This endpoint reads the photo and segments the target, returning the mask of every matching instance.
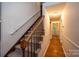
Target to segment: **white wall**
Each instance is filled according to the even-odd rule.
[[[62,27],[63,37],[62,41],[63,39],[62,43],[64,44],[65,43],[64,47],[65,47],[67,47],[63,49],[66,50],[66,48],[69,50],[74,50],[72,53],[70,51],[71,54],[70,55],[68,54],[66,55],[71,56],[79,56],[79,53],[79,48],[77,46],[79,46],[79,3],[74,3],[76,2],[72,3],[68,3],[66,4],[64,9],[62,13],[62,23],[64,27],[63,29]],[[78,50],[78,51],[76,51],[77,52],[78,52],[78,54],[74,55],[75,54],[75,49],[76,50]],[[70,42],[74,42],[74,43],[78,45],[76,46],[73,44]],[[70,41],[68,44],[69,39]],[[67,41],[67,42],[66,43],[66,41]],[[66,45],[67,46],[65,46],[65,45]],[[66,53],[67,53],[67,52],[66,51]]]
[[[43,3],[42,11],[44,16],[45,14],[45,10],[47,7],[54,6],[62,2],[47,2]]]
[[[8,51],[28,29],[36,20],[40,16],[40,12],[39,11],[40,11],[40,4],[39,3],[29,2],[27,4],[26,2],[11,2],[9,3],[9,2],[3,2],[2,5],[1,9],[2,9],[1,17],[2,16],[2,25],[1,25],[1,30],[3,31],[1,32],[1,39],[2,41],[1,41],[1,56],[4,56]],[[20,26],[22,26],[17,32],[15,32]],[[32,16],[36,14],[36,16],[31,19],[30,19]],[[12,36],[11,33],[15,32]],[[28,21],[30,19],[30,21]],[[26,23],[28,21],[28,23]],[[24,23],[26,23],[25,25]],[[37,14],[36,13],[37,13]],[[23,25],[24,24],[24,25]],[[23,26],[22,26],[23,25]]]
[[[40,56],[45,56],[45,54],[50,43],[51,35],[50,31],[51,33],[50,27],[50,22],[49,15],[48,15],[46,10],[45,11],[44,25],[44,29],[45,33],[43,40],[42,47],[40,54]]]

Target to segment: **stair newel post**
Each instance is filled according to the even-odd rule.
[[[27,53],[27,57],[29,57],[29,40],[28,42],[28,48]]]
[[[35,44],[36,38],[34,37],[33,41],[34,39],[34,55],[35,57],[35,53],[36,45],[35,46],[36,42]],[[36,33],[34,32],[35,37],[36,35]]]
[[[31,37],[31,58],[32,56],[32,35]]]
[[[22,39],[20,42],[20,46],[22,50],[22,56],[25,57],[25,49],[27,45],[27,43],[25,39]]]

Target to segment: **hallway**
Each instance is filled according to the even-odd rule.
[[[52,3],[46,2],[20,2],[22,3],[12,2],[9,3],[5,2],[1,2],[1,20],[0,24],[1,30],[1,44],[0,49],[1,57],[72,57],[70,56],[74,57],[79,56],[79,3],[62,2],[50,2]]]
[[[62,45],[60,42],[60,40],[58,36],[53,36],[53,37],[50,42],[49,46],[45,55],[45,57],[65,57],[63,50]]]

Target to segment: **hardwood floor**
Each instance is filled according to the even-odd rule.
[[[61,45],[60,40],[58,36],[53,36],[53,37],[50,42],[50,44],[45,55],[45,57],[65,57],[65,55],[62,48],[62,43]]]

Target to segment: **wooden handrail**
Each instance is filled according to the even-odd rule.
[[[26,22],[13,32],[11,32],[11,36],[12,35],[15,33],[27,23],[31,20],[30,19],[31,19],[41,11],[39,11],[28,20]]]
[[[27,44],[28,46],[28,51],[29,49],[29,42],[31,39],[31,57],[32,55],[32,50],[33,52],[32,47],[32,36],[41,37],[43,37],[38,35],[33,35],[41,23],[42,23],[43,19],[41,18],[37,20],[39,20],[39,22],[37,21],[38,22],[35,26],[31,32],[28,36],[28,37],[21,41],[21,43],[20,44],[22,45],[20,45],[22,50],[23,55],[21,56],[25,57],[25,50]],[[29,55],[29,50],[28,52],[28,57]],[[25,36],[27,36],[26,34]],[[35,43],[36,43],[36,42],[35,41]],[[34,46],[35,46],[35,45],[34,44]],[[34,49],[35,51],[35,48]]]
[[[43,20],[43,16],[40,21],[33,30],[30,34],[26,41],[29,41],[32,35],[35,31],[39,25],[40,25]]]

